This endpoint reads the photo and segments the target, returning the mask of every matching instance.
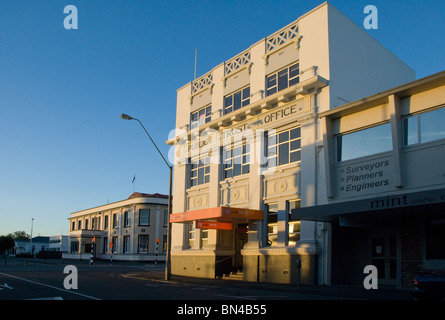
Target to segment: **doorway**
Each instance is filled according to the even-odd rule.
[[[392,230],[386,230],[384,231],[374,233],[371,237],[371,264],[377,268],[379,285],[394,285],[399,286],[400,284],[400,263],[400,236],[399,232]]]
[[[248,230],[248,225],[247,223],[245,224],[238,224],[236,228],[235,229],[235,249],[234,264],[234,268],[241,271],[243,268],[243,257],[241,253],[241,252],[246,242],[247,244],[248,238],[247,232]]]

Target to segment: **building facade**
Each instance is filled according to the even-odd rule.
[[[327,204],[301,209],[295,213],[294,218],[330,223],[330,235],[326,248],[330,256],[330,266],[326,275],[332,283],[362,283],[365,265],[375,265],[378,272],[378,283],[395,286],[402,289],[411,289],[413,276],[419,272],[445,272],[445,77],[445,71],[377,94],[320,114],[323,130],[323,141],[326,167],[325,173]]]
[[[168,196],[159,194],[147,194],[134,192],[128,199],[72,213],[69,219],[70,228],[69,237],[69,253],[62,255],[68,259],[90,259],[92,252],[96,258],[108,260],[125,260],[158,261],[165,260],[165,254],[167,246],[168,206]]]
[[[176,130],[167,143],[173,146],[174,170],[172,229],[171,274],[198,277],[217,277],[234,269],[243,270],[244,280],[282,283],[329,284],[331,253],[329,248],[330,222],[295,219],[295,211],[327,203],[326,174],[323,129],[319,115],[343,104],[415,79],[414,71],[328,3],[324,3],[273,34],[252,45],[247,49],[177,91]]]

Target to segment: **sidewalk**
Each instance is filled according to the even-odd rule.
[[[236,288],[252,290],[260,290],[274,292],[290,292],[298,294],[300,293],[305,295],[324,296],[328,299],[336,299],[340,300],[344,299],[367,300],[413,300],[410,291],[406,290],[401,290],[390,288],[381,288],[374,290],[367,290],[360,286],[352,285],[340,285],[326,286],[322,285],[306,286],[308,285],[298,287],[294,284],[285,284],[265,283],[249,282],[240,280],[218,279],[210,279],[192,278],[174,275],[171,275],[170,282],[174,283],[178,283]],[[148,280],[165,282],[165,275],[164,271],[148,271],[146,272],[136,272],[131,275]]]

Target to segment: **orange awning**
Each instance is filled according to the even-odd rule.
[[[225,221],[230,220],[235,218],[240,219],[248,219],[263,220],[263,210],[246,209],[240,208],[227,207],[221,206],[223,207],[217,207],[183,212],[170,215],[170,222],[174,223],[177,222],[184,222],[197,220],[214,219]]]

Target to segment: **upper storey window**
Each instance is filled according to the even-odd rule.
[[[409,115],[403,119],[403,140],[405,146],[433,141],[445,138],[445,131],[443,130],[445,119],[445,108],[439,108],[441,109],[436,109],[419,114]]]
[[[224,114],[228,114],[229,113],[237,110],[249,104],[250,104],[250,86],[249,86],[240,90],[225,97],[224,102]]]
[[[191,130],[211,121],[211,105],[207,106],[192,113],[191,114],[190,124]]]
[[[298,83],[299,83],[299,62],[296,63],[270,75],[266,77],[266,95],[268,96],[287,88]]]

